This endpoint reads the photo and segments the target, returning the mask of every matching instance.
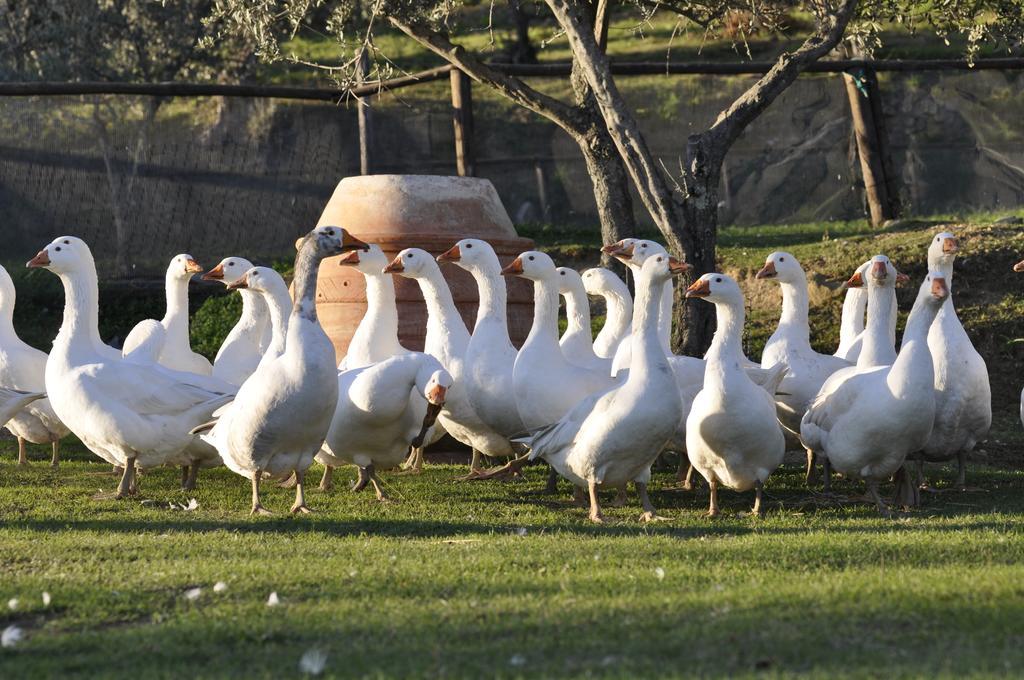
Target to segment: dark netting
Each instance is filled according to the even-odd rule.
[[[355,106],[269,99],[169,98],[97,96],[0,98],[5,133],[0,141],[0,200],[6,261],[22,260],[58,234],[73,233],[89,241],[107,278],[159,276],[170,255],[186,251],[207,262],[234,253],[270,260],[291,257],[293,240],[313,224],[340,178],[359,172]],[[1018,72],[981,71],[879,74],[891,160],[908,214],[1013,209],[1024,203],[1024,161],[1021,144],[1024,85]],[[865,215],[845,85],[840,75],[801,77],[739,139],[725,163],[721,200],[722,222],[736,224],[853,219]],[[554,125],[474,85],[476,174],[492,180],[515,222],[596,224],[589,178],[574,143]],[[374,98],[373,172],[453,174],[455,170],[448,82],[441,80]],[[677,166],[688,135],[710,124],[719,111],[753,81],[751,76],[640,76],[620,79],[653,151],[670,171]],[[531,84],[565,98],[568,86],[563,80],[543,79]]]

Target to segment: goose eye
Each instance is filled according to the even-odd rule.
[[[659,256],[656,261],[658,262],[662,262],[663,260],[663,258]]]
[[[641,248],[646,248],[647,246],[647,244],[646,243],[642,243],[641,246]]]
[[[60,246],[56,246],[55,249],[55,251],[59,252],[61,251],[61,247]]]
[[[70,241],[66,239],[62,242],[64,242],[64,244],[70,245]]]
[[[466,246],[464,247],[468,248],[472,248],[473,246],[473,244],[472,243],[468,243],[464,245]]]
[[[723,280],[719,277],[715,279],[716,284],[717,283],[721,283],[722,281]]]
[[[533,261],[534,261],[535,257],[531,255],[532,256],[528,256],[528,260]]]
[[[227,263],[227,266],[231,267],[235,266],[235,263],[232,261],[231,261]]]
[[[781,262],[785,261],[785,258],[784,257],[780,257],[779,260]]]
[[[329,236],[334,236],[334,230],[332,229],[328,229],[327,231],[326,229],[326,234]]]
[[[565,272],[563,271],[561,272],[559,272],[561,276],[565,276]]]

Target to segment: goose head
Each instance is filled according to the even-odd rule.
[[[743,294],[737,282],[729,276],[721,273],[709,273],[701,276],[688,287],[685,294],[685,298],[699,298],[715,304],[738,304],[742,306],[744,302]]]
[[[806,280],[805,272],[799,262],[792,254],[782,251],[777,251],[770,254],[766,259],[765,265],[756,274],[756,279],[771,279],[783,283],[795,283],[802,280]]]
[[[365,246],[365,250],[348,250],[338,261],[338,265],[346,267],[352,267],[366,275],[380,275],[388,264],[388,258],[377,244],[370,244]]]
[[[843,288],[884,287],[891,288],[909,281],[909,276],[898,271],[886,255],[877,255],[860,266],[850,278],[843,284]]]
[[[62,236],[55,239],[25,265],[30,268],[44,268],[59,275],[72,274],[91,270],[95,272],[95,264],[89,248],[83,240],[72,236]]]
[[[435,259],[440,263],[453,263],[468,271],[478,271],[488,274],[499,274],[501,267],[498,258],[490,244],[480,239],[468,238],[459,241],[450,249],[440,255]]]
[[[296,241],[296,250],[301,251],[307,248],[311,248],[316,258],[320,259],[359,249],[367,249],[367,244],[354,237],[343,228],[334,226],[325,225],[317,227]]]
[[[942,306],[949,296],[949,290],[948,283],[944,273],[937,271],[931,271],[925,278],[918,295],[926,296],[925,301],[930,305],[937,308]]]
[[[626,243],[627,245],[615,251],[612,255],[635,271],[639,271],[648,258],[655,255],[668,256],[668,252],[663,245],[654,241],[643,239],[626,239],[618,243]]]
[[[649,277],[652,282],[657,283],[662,283],[675,276],[679,276],[693,269],[692,266],[682,261],[667,254],[654,254],[647,258],[641,269],[641,276]]]
[[[244,273],[226,286],[229,290],[244,289],[248,289],[260,293],[266,293],[270,292],[271,281],[271,273],[279,277],[272,269],[265,267],[252,267]]]
[[[433,257],[427,251],[417,248],[406,248],[399,252],[395,257],[384,269],[384,273],[398,274],[408,278],[420,278],[438,269]]]
[[[545,281],[552,280],[557,276],[556,267],[552,259],[547,255],[538,251],[524,251],[500,272],[504,276],[516,276],[534,281]]]
[[[626,238],[613,243],[602,246],[601,251],[603,253],[618,258],[620,254],[623,254],[633,246],[638,239],[632,238]]]
[[[586,292],[581,275],[572,268],[564,267],[557,267],[556,272],[558,276],[559,286],[559,293],[563,295],[574,293],[585,296]]]
[[[179,281],[190,281],[194,274],[202,272],[203,268],[191,255],[183,253],[175,256],[171,261],[167,270],[167,279]]]
[[[613,277],[618,278],[612,271],[601,267],[594,267],[586,270],[582,272],[581,277],[585,290],[589,295],[596,296],[603,296],[615,293],[622,289],[622,285],[616,286],[616,282],[610,279]],[[619,282],[621,285],[621,278]]]
[[[941,232],[933,237],[929,245],[928,252],[928,265],[930,269],[935,270],[946,267],[951,266],[959,250],[959,242],[955,235],[949,232]]]
[[[227,257],[210,270],[202,275],[202,280],[211,281],[219,281],[223,284],[228,287],[240,278],[254,266],[251,262],[244,258],[236,257]]]
[[[417,391],[421,393],[427,402],[427,411],[418,434],[410,444],[415,448],[419,448],[422,444],[428,430],[435,422],[445,403],[447,392],[453,382],[452,376],[443,368],[435,368],[437,362],[425,362],[422,369],[418,372],[416,382]]]

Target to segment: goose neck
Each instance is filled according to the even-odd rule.
[[[442,329],[451,336],[460,337],[464,340],[468,339],[468,331],[463,320],[456,307],[450,289],[439,269],[424,273],[416,279],[423,295],[428,312],[428,326],[435,325]]]
[[[264,294],[264,301],[267,307],[270,320],[271,332],[271,344],[266,353],[280,353],[284,350],[287,334],[287,323],[289,310],[282,304],[282,300],[277,296],[270,294]]]
[[[864,319],[867,302],[865,291],[861,288],[851,288],[846,291],[842,311],[840,333],[840,344],[853,342],[858,334],[866,328]]]
[[[800,329],[806,332],[808,325],[808,317],[809,303],[806,279],[795,281],[779,281],[782,295],[782,311],[779,325]]]
[[[627,381],[645,380],[654,366],[666,364],[666,354],[662,345],[659,326],[664,287],[641,276],[636,278],[637,284],[631,328],[633,356]]]
[[[371,273],[365,275],[366,282],[367,318],[374,327],[379,329],[375,335],[382,338],[385,332],[397,337],[398,323],[394,284],[393,277],[389,274]]]
[[[298,253],[295,260],[294,287],[295,298],[293,303],[292,314],[314,322],[318,321],[315,301],[318,273],[321,260],[312,246],[308,242]]]
[[[534,342],[540,341],[554,347],[556,351],[561,351],[558,347],[558,303],[559,295],[557,285],[546,279],[535,279],[534,284],[534,312],[533,323],[528,340]]]
[[[674,300],[674,283],[672,279],[665,281],[661,288],[660,309],[658,320],[658,336],[664,350],[667,354],[671,352],[671,338],[672,320]]]
[[[623,335],[630,326],[632,313],[632,303],[616,292],[610,292],[605,295],[606,305],[606,315],[605,328],[609,328],[615,335]]]
[[[80,349],[92,345],[96,348],[100,343],[98,327],[98,283],[95,273],[78,271],[59,274],[65,293],[65,305],[63,321],[54,345],[63,347],[69,351],[72,347]]]
[[[507,327],[507,313],[506,306],[507,294],[506,283],[503,277],[499,274],[478,269],[474,269],[472,273],[478,285],[479,305],[477,320],[477,325],[484,319],[494,319]]]
[[[867,321],[861,353],[857,365],[866,366],[880,365],[879,358],[888,353],[891,360],[891,349],[886,352],[886,343],[891,348],[894,342],[894,331],[890,328],[893,315],[892,311],[896,303],[895,289],[891,287],[877,287],[868,290],[867,315]]]
[[[927,345],[927,338],[930,327],[940,308],[926,300],[926,294],[922,293],[918,298],[908,318],[900,351],[887,379],[890,388],[896,396],[900,396],[913,393],[923,389],[931,389],[933,382],[933,367],[931,354]]]
[[[566,335],[573,335],[585,332],[589,333],[590,327],[590,313],[589,304],[584,293],[574,289],[568,289],[564,295],[566,308],[567,326]]]
[[[745,312],[742,304],[734,301],[721,301],[715,303],[716,309],[717,326],[710,348],[705,357],[709,368],[715,365],[720,371],[727,365],[738,365],[743,361],[742,344],[742,334]],[[709,378],[713,372],[708,371]]]
[[[188,295],[189,279],[183,279],[175,277],[168,273],[165,279],[166,311],[162,323],[168,334],[169,339],[173,342],[187,341],[189,320],[188,313]]]
[[[242,305],[242,312],[235,328],[242,330],[254,329],[262,327],[261,320],[258,313],[260,305],[260,294],[250,289],[239,289]]]

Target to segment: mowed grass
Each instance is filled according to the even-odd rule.
[[[144,475],[141,500],[99,501],[91,497],[115,486],[108,467],[74,444],[59,471],[51,471],[38,450],[28,470],[13,465],[13,449],[7,444],[0,455],[0,599],[18,598],[17,610],[2,608],[0,628],[19,625],[27,635],[18,647],[0,650],[0,677],[299,677],[299,659],[311,648],[327,653],[326,677],[714,676],[927,677],[1017,675],[1024,665],[1020,612],[1024,605],[1024,472],[973,465],[968,472],[973,491],[951,491],[948,468],[928,468],[941,493],[926,494],[922,510],[884,521],[866,504],[835,505],[805,489],[799,465],[787,465],[770,478],[768,517],[752,518],[750,494],[722,493],[724,517],[706,519],[707,488],[689,492],[673,489],[672,463],[656,473],[652,499],[669,521],[643,526],[633,494],[628,508],[607,508],[610,525],[594,527],[570,501],[568,484],[555,497],[542,494],[544,469],[529,468],[524,482],[456,483],[463,466],[430,464],[421,476],[386,475],[387,488],[398,501],[386,505],[345,489],[353,470],[341,472],[334,493],[308,492],[314,516],[248,517],[249,484],[223,468],[203,473],[195,493],[177,492],[178,471],[167,468]],[[293,493],[266,483],[265,504],[282,514],[290,505]],[[861,491],[857,484],[839,481],[836,491],[851,498]],[[194,512],[167,508],[197,498]],[[281,605],[267,607],[269,593],[277,592]],[[203,589],[195,601],[184,595],[191,588]],[[40,598],[44,590],[53,597],[47,608]]]

